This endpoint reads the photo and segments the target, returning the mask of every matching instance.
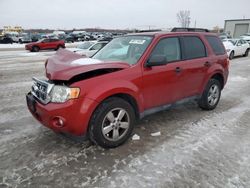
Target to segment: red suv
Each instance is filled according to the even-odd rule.
[[[25,49],[30,51],[33,52],[38,52],[40,50],[45,50],[49,49],[58,50],[60,48],[65,48],[65,42],[63,40],[55,39],[42,39],[36,42],[30,43],[26,45],[25,44]]]
[[[56,55],[48,59],[45,63],[47,80],[34,79],[34,84],[30,93],[26,97],[28,107],[33,116],[44,125],[55,131],[79,138],[88,138],[95,143],[106,148],[119,146],[129,138],[137,119],[170,107],[178,101],[185,101],[189,99],[196,99],[200,107],[205,110],[211,110],[215,108],[220,100],[221,92],[226,83],[228,76],[229,61],[223,45],[216,35],[206,32],[172,32],[168,33],[156,32],[149,33],[132,34],[114,39],[91,58],[86,58],[66,50],[58,51]]]

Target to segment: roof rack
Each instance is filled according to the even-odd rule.
[[[209,30],[208,29],[200,28],[185,28],[179,27],[175,27],[170,31],[173,32],[209,32]]]

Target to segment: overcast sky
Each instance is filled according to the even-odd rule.
[[[191,0],[0,0],[0,29],[4,26],[12,26],[16,25],[21,26],[26,29],[35,28],[65,29],[80,28],[91,28],[96,27],[118,29],[134,28],[145,29],[151,26],[151,28],[168,28],[176,26],[179,26],[176,15],[179,10],[190,10],[191,14],[191,27],[193,27],[196,19],[196,26],[199,27],[212,28],[216,26],[224,27],[224,20],[229,19],[250,18],[250,1],[248,0]]]

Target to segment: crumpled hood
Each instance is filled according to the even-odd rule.
[[[73,77],[80,74],[95,70],[108,69],[123,69],[128,68],[131,66],[129,64],[122,62],[105,62],[95,59],[87,58],[75,53],[64,49],[59,49],[55,55],[49,58],[46,64],[46,75],[48,79],[53,80],[69,80]]]

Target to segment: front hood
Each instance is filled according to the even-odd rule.
[[[128,68],[131,66],[129,64],[122,62],[106,62],[95,59],[83,57],[83,56],[67,50],[61,49],[60,48],[55,55],[49,58],[46,64],[46,75],[49,80],[61,80],[65,81],[69,80],[75,76],[84,73],[96,70],[111,69],[123,69]]]

